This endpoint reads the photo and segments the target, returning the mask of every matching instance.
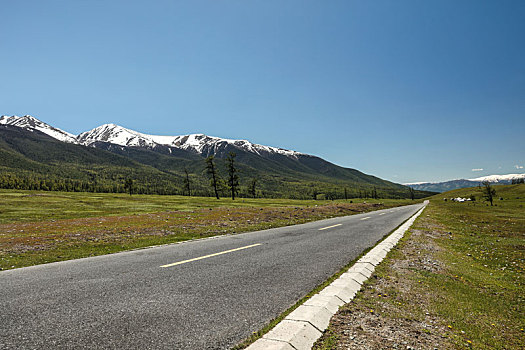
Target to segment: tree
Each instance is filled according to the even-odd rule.
[[[251,198],[256,198],[257,191],[256,193],[257,180],[258,179],[254,178],[250,181],[250,183],[248,187],[248,193],[253,197]]]
[[[133,179],[129,178],[126,178],[124,184],[124,188],[127,193],[128,191],[130,196],[131,196],[133,192]]]
[[[345,186],[344,191],[344,199],[347,200],[348,198],[347,188]]]
[[[214,156],[212,155],[205,159],[206,165],[206,169],[208,174],[211,178],[210,179],[211,185],[214,190],[215,195],[217,199],[220,199],[218,192],[218,176],[216,167],[214,161]]]
[[[184,184],[184,188],[186,192],[187,190],[188,196],[191,196],[191,180],[190,180],[188,171],[185,167],[184,171],[185,173]]]
[[[412,187],[408,187],[409,189],[409,193],[411,200],[414,200],[415,198],[415,191]]]
[[[230,190],[232,199],[233,201],[235,198],[235,196],[238,191],[239,183],[238,170],[235,166],[235,159],[236,155],[234,152],[230,152],[228,158],[227,157],[228,167],[228,186]]]
[[[96,172],[90,172],[92,171],[88,172],[88,176],[91,182],[93,187],[92,188],[92,192],[96,192],[97,180],[97,176]]]
[[[496,191],[492,187],[488,181],[484,181],[486,182],[483,182],[484,187],[483,190],[483,196],[486,201],[490,201],[491,207],[493,204],[493,198],[496,194]]]

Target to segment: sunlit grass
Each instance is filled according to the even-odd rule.
[[[29,222],[54,219],[68,219],[101,216],[126,215],[167,211],[188,211],[206,208],[231,207],[281,207],[296,206],[300,207],[322,205],[334,202],[323,200],[305,200],[249,198],[238,198],[233,201],[229,198],[216,199],[211,197],[199,197],[156,195],[136,195],[101,193],[73,192],[57,192],[0,190],[0,223],[19,222]],[[347,202],[383,203],[387,205],[395,203],[411,203],[411,200],[377,199],[354,199]],[[335,202],[346,202],[340,200]]]
[[[525,185],[496,186],[496,200],[493,207],[483,200],[480,188],[461,189],[432,197],[429,205],[399,244],[375,270],[374,277],[365,282],[363,289],[350,304],[346,305],[330,326],[329,330],[316,345],[316,349],[338,348],[349,340],[346,334],[357,332],[350,322],[352,314],[362,315],[373,310],[379,324],[393,325],[403,331],[395,336],[391,331],[387,339],[380,339],[363,331],[358,334],[358,339],[373,348],[380,342],[386,348],[395,343],[413,345],[426,344],[421,348],[466,349],[525,349],[525,343]],[[474,202],[452,203],[451,197],[476,197]],[[380,331],[380,326],[370,331]]]
[[[0,224],[0,269],[7,269],[117,252],[132,249],[218,235],[245,232],[296,224],[338,216],[346,215],[413,203],[409,200],[369,200],[337,201],[311,201],[268,199],[221,199],[194,197],[142,195],[73,193],[16,191],[0,191],[0,210],[2,217]]]

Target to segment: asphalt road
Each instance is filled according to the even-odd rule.
[[[423,207],[420,204],[262,231],[213,238],[96,257],[49,264],[0,272],[0,349],[228,349],[262,327],[318,285]]]

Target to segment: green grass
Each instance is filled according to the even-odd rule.
[[[456,190],[435,197],[426,214],[442,226],[449,237],[438,242],[443,249],[439,257],[447,265],[447,273],[422,276],[430,289],[442,291],[440,301],[433,304],[434,308],[451,327],[451,337],[457,347],[470,347],[469,339],[475,348],[483,349],[502,348],[525,349],[525,304],[525,185],[510,185],[508,186],[494,186],[497,193],[494,207],[481,200],[481,191],[477,188]],[[457,196],[466,197],[475,196],[477,200],[471,203],[454,203],[443,199]]]
[[[111,253],[132,249],[219,235],[253,231],[296,224],[338,216],[347,215],[413,203],[409,200],[366,200],[352,201],[312,201],[269,199],[217,199],[206,197],[162,196],[154,195],[134,195],[15,191],[1,190],[0,195],[0,269],[8,269]]]
[[[407,328],[403,333],[406,338],[393,341],[407,340],[409,344],[416,344],[425,338],[422,333],[432,333],[433,339],[430,344],[441,338],[441,348],[470,349],[525,349],[525,185],[494,186],[497,192],[493,207],[483,200],[480,188],[459,189],[432,197],[428,206],[396,248],[391,251],[384,262],[377,267],[373,278],[366,282],[363,289],[350,304],[344,307],[344,312],[355,313],[365,310],[376,310],[380,316],[376,322],[407,327],[420,327],[431,323],[432,327],[419,329]],[[331,323],[330,329],[317,344],[318,349],[333,349],[338,338],[344,338],[341,327]],[[455,203],[449,199],[455,197],[476,197],[474,202]]]
[[[297,206],[302,207],[328,204],[333,202],[324,200],[261,199],[239,198],[233,201],[229,198],[216,199],[211,197],[197,197],[158,195],[134,195],[103,193],[75,192],[57,192],[6,190],[0,189],[0,224],[15,222],[32,222],[36,221],[70,219],[104,216],[128,215],[166,211],[190,211],[205,208],[232,207],[282,207]],[[382,203],[386,205],[405,203],[410,204],[411,200],[381,199],[353,199],[353,202]],[[345,201],[339,200],[334,202],[340,203]]]

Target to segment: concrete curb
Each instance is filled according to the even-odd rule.
[[[376,266],[385,258],[388,253],[398,242],[425,208],[429,201],[425,201],[424,206],[397,229],[360,259],[346,272],[287,316],[265,335],[247,347],[247,350],[306,350],[311,348],[317,339],[321,336],[323,331],[328,327],[331,317],[338,311],[339,307],[351,301],[360,289],[362,284],[371,276]]]

